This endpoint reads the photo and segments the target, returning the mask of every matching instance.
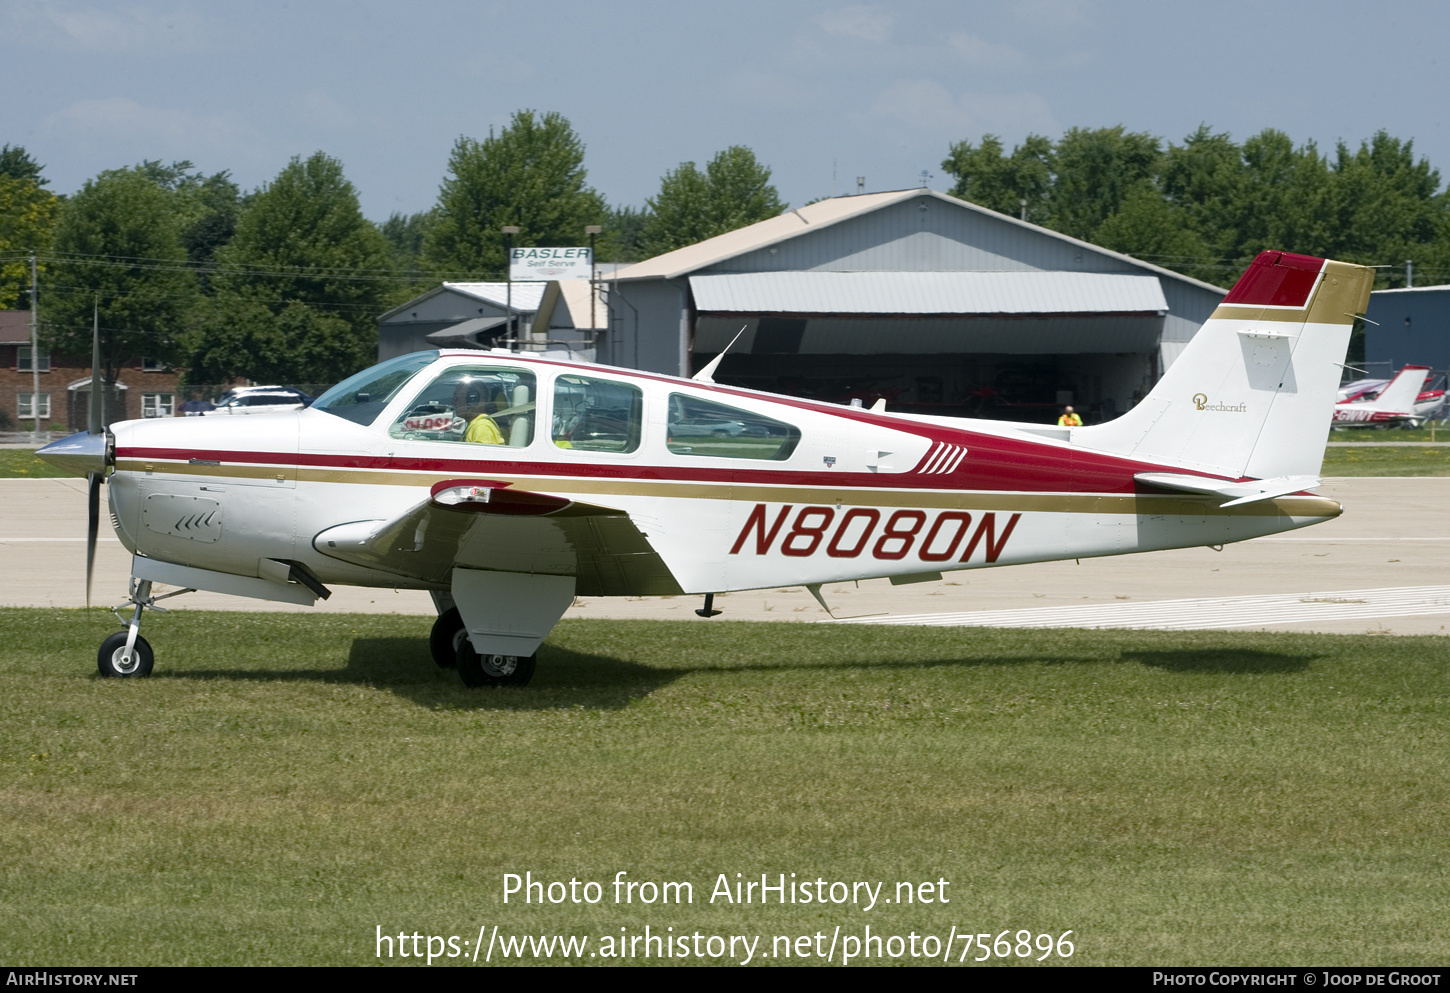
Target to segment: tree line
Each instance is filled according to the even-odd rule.
[[[1285,133],[1269,128],[1240,143],[1203,125],[1178,144],[1120,127],[1067,130],[1057,142],[1033,134],[1008,153],[999,137],[987,134],[978,143],[956,142],[941,167],[956,179],[953,195],[1218,285],[1229,283],[1260,250],[1279,249],[1384,267],[1377,287],[1405,286],[1408,259],[1422,285],[1450,281],[1450,195],[1440,189],[1440,175],[1424,158],[1415,159],[1411,144],[1381,131],[1355,148],[1340,141],[1331,156],[1311,142],[1296,146]]]
[[[259,189],[243,192],[226,171],[206,175],[188,162],[150,162],[100,173],[69,197],[50,193],[42,168],[20,147],[0,147],[0,309],[29,306],[29,253],[35,251],[41,271],[39,305],[46,347],[72,355],[87,355],[93,318],[102,326],[108,378],[126,361],[143,356],[179,366],[189,382],[224,382],[239,378],[293,382],[333,382],[369,364],[376,352],[376,316],[442,280],[502,279],[505,269],[503,225],[517,225],[516,246],[582,244],[586,225],[599,224],[601,261],[638,261],[778,214],[785,209],[764,165],[743,145],[723,149],[701,168],[689,161],[668,172],[643,208],[612,206],[587,182],[583,143],[562,115],[525,110],[482,140],[463,136],[454,144],[434,207],[376,224],[364,217],[341,163],[322,153],[296,158]],[[1422,283],[1450,280],[1450,201],[1436,171],[1405,142],[1381,132],[1354,149],[1341,142],[1331,156],[1270,129],[1239,143],[1204,126],[1178,144],[1119,128],[1068,130],[1056,141],[1032,134],[1009,152],[994,134],[952,145],[942,168],[955,179],[953,195],[1222,286],[1262,248],[1279,248],[1383,266],[1379,286],[1404,285],[1408,258]]]
[[[44,347],[71,355],[89,355],[93,321],[101,326],[105,375],[112,380],[121,364],[142,356],[179,366],[190,383],[218,383],[240,378],[287,382],[334,382],[373,362],[376,352],[376,316],[442,280],[503,280],[506,268],[502,226],[517,225],[516,247],[584,244],[586,225],[601,225],[600,259],[631,262],[779,214],[783,209],[766,169],[746,147],[726,148],[701,171],[690,161],[668,174],[644,211],[612,207],[587,182],[583,144],[562,115],[521,110],[500,131],[480,140],[461,136],[454,147],[433,209],[376,224],[365,218],[341,163],[321,152],[293,159],[270,183],[244,193],[226,172],[205,175],[188,162],[149,162],[101,173],[69,197],[50,193],[41,167],[20,147],[0,148],[0,310],[29,306],[29,252],[37,253]]]

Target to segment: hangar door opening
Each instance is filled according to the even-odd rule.
[[[1056,272],[787,272],[691,276],[691,359],[695,371],[713,358],[740,332],[716,374],[717,381],[837,403],[886,399],[891,408],[908,412],[1050,422],[1065,402],[1079,407],[1090,421],[1110,419],[1133,405],[1156,382],[1158,352],[1167,305],[1156,277]]]

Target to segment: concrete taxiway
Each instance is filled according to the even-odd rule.
[[[1450,626],[1450,572],[1450,478],[1332,478],[1318,492],[1345,504],[1345,513],[1334,521],[1289,533],[1226,546],[1220,551],[1198,548],[950,573],[942,581],[894,587],[884,580],[826,586],[823,592],[837,618],[856,618],[850,622],[1039,627],[1075,626],[1174,629],[1217,628],[1315,631],[1337,633],[1444,634]],[[85,482],[79,479],[0,480],[0,559],[6,580],[0,601],[5,606],[76,607],[85,605]],[[435,610],[426,592],[344,588],[312,608],[205,593],[188,594],[166,604],[175,610],[307,611],[430,614]],[[831,621],[803,587],[717,595],[715,605],[728,620]],[[566,617],[703,620],[694,616],[700,597],[580,598]],[[105,524],[104,511],[92,600],[107,607],[124,599],[131,558]]]

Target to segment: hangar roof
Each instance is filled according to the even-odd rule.
[[[1373,291],[1373,294],[1377,296],[1383,294],[1411,294],[1429,291],[1441,291],[1450,290],[1450,284],[1436,284],[1432,285],[1413,287],[1401,287],[1397,288]]]
[[[948,272],[870,272],[786,271],[691,276],[689,282],[699,312],[854,314],[1051,314],[1154,313],[1162,316],[1169,308],[1157,276],[1053,271]]]
[[[434,345],[445,348],[458,347],[474,347],[478,342],[478,334],[491,331],[507,326],[511,320],[507,317],[486,317],[470,319],[426,336],[427,340]]]
[[[438,286],[381,315],[377,320],[385,322],[408,311],[423,302],[444,293],[453,292],[502,308],[506,307],[509,296],[509,284],[505,282],[444,282]],[[547,283],[535,281],[515,281],[512,285],[512,306],[514,311],[528,313],[537,312]]]
[[[1221,294],[1224,289],[1152,264],[977,205],[930,189],[918,188],[905,190],[831,198],[788,211],[782,214],[623,268],[607,278],[611,280],[671,279],[678,278],[736,257],[908,200],[928,196],[1004,223],[1121,261],[1139,269]]]
[[[505,305],[510,297],[509,282],[443,282],[442,287],[498,305]],[[526,282],[516,281],[512,283],[512,305],[515,310],[530,311],[537,310],[547,283],[531,281]]]
[[[598,297],[592,308],[590,299],[591,281],[586,279],[565,279],[549,281],[538,306],[535,326],[581,329],[588,330],[591,326],[591,319],[600,322],[599,329],[607,329],[607,306],[606,295],[602,281]]]

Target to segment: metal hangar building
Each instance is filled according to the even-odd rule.
[[[1365,365],[1372,375],[1388,378],[1406,364],[1427,365],[1438,371],[1450,369],[1450,285],[1433,285],[1421,287],[1389,289],[1372,292],[1367,314],[1365,334]]]
[[[1223,289],[931,190],[917,189],[828,199],[621,269],[609,276],[608,323],[596,342],[598,362],[687,376],[727,349],[715,378],[719,382],[836,402],[887,400],[890,409],[1020,420],[1051,420],[1060,404],[1073,403],[1092,420],[1109,419],[1138,401],[1176,357],[1225,294]]]

